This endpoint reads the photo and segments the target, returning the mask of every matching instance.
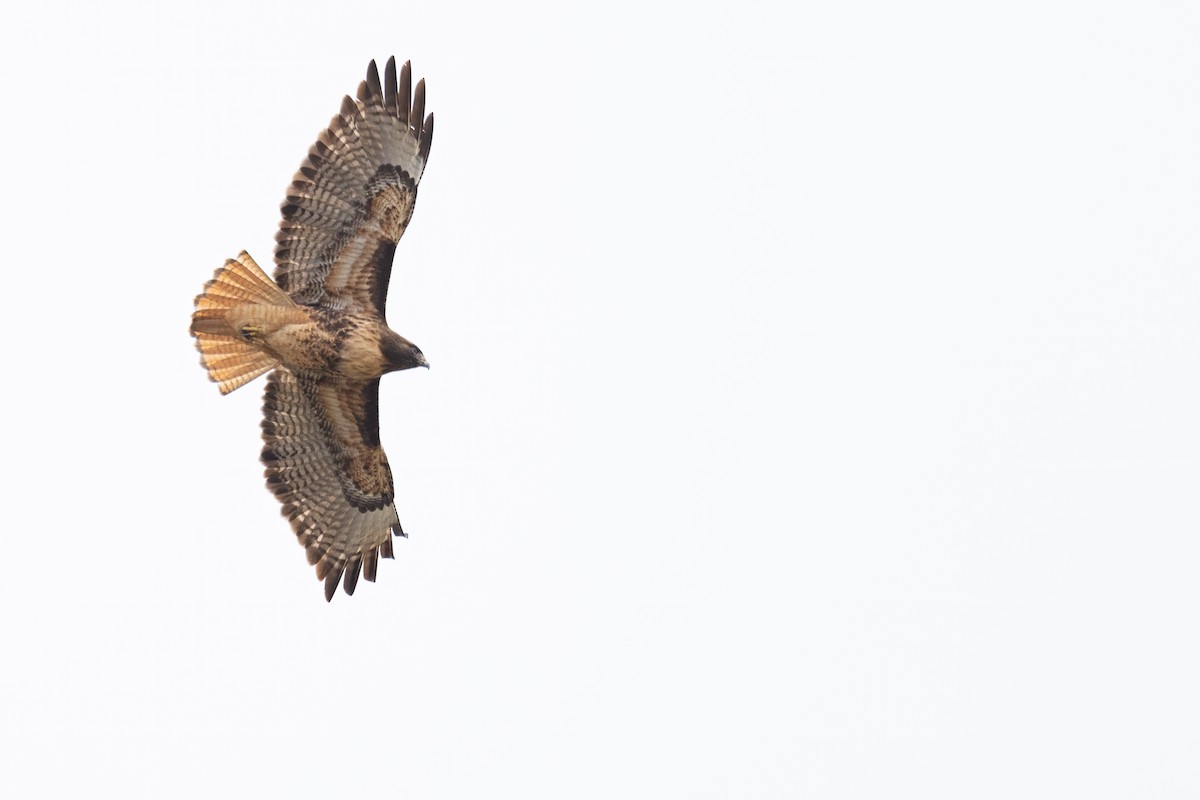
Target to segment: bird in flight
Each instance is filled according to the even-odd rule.
[[[393,477],[379,437],[379,385],[382,374],[429,365],[420,349],[387,326],[385,306],[395,248],[410,221],[433,133],[434,115],[424,116],[425,90],[423,79],[412,87],[410,62],[398,70],[392,57],[381,76],[373,60],[355,98],[345,97],[339,111],[318,138],[288,188],[276,237],[274,281],[244,252],[219,268],[196,299],[190,327],[209,377],[225,395],[268,371],[263,408],[262,433],[266,483],[278,500],[330,601],[340,584],[352,595],[360,575],[374,582],[380,557],[393,559],[392,536],[405,536],[395,510]]]

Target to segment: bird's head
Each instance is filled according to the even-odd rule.
[[[420,349],[414,344],[389,330],[382,343],[382,353],[387,365],[387,371],[395,371],[409,369],[416,367],[429,367],[428,363]]]

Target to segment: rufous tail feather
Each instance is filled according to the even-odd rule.
[[[214,273],[214,278],[205,285],[205,291],[196,298],[190,329],[201,355],[201,362],[208,372],[210,379],[217,383],[222,394],[227,394],[280,364],[275,358],[242,338],[226,321],[227,311],[248,305],[268,305],[294,307],[294,302],[255,262],[244,250],[236,259],[230,259]]]

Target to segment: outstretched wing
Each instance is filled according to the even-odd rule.
[[[325,580],[325,597],[330,600],[341,579],[346,593],[353,594],[361,570],[366,579],[374,582],[379,557],[393,558],[391,535],[404,535],[395,510],[392,475],[378,437],[378,380],[359,382],[298,377],[285,369],[276,369],[268,378],[264,402],[263,436],[265,443],[262,454],[268,486],[278,498],[311,564],[315,564],[318,578]]]
[[[406,61],[397,79],[395,59],[388,60],[382,85],[375,61],[370,62],[367,78],[358,88],[357,100],[345,97],[340,111],[320,136],[293,180],[282,208],[283,218],[277,235],[275,281],[298,302],[311,305],[325,301],[355,302],[374,309],[383,319],[394,250],[412,214],[419,182],[430,150],[434,119],[432,114],[424,118],[425,90],[422,79],[411,94],[411,65]]]

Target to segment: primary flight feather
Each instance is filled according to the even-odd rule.
[[[346,97],[327,129],[321,133],[288,188],[276,236],[274,281],[244,252],[224,264],[196,299],[190,329],[209,375],[224,395],[268,371],[262,426],[267,485],[278,498],[330,601],[339,583],[352,595],[360,575],[374,582],[379,558],[393,558],[392,535],[404,536],[395,508],[392,474],[379,440],[378,397],[380,377],[387,372],[428,365],[420,349],[387,327],[385,307],[394,251],[409,222],[432,139],[434,115],[424,116],[425,90],[423,79],[413,90],[409,62],[397,71],[394,57],[387,62],[382,81],[373,60],[355,98]]]

